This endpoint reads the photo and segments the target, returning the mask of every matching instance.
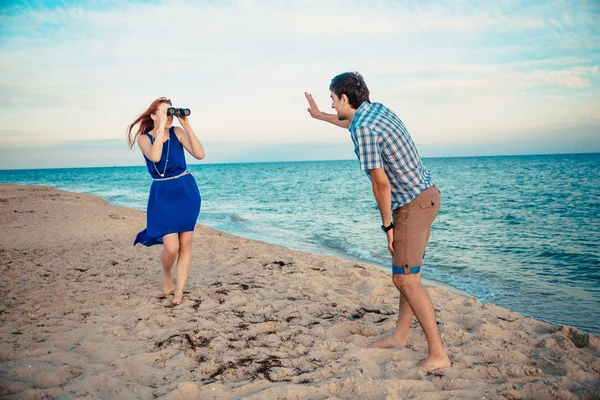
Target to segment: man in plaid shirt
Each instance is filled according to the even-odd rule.
[[[428,347],[428,357],[419,363],[426,372],[450,366],[450,361],[444,349],[438,329],[434,310],[431,300],[421,283],[421,267],[432,224],[440,208],[441,194],[431,179],[429,171],[422,163],[416,148],[405,126],[395,113],[380,103],[370,103],[369,92],[362,76],[355,72],[347,72],[334,77],[330,85],[332,105],[337,114],[330,114],[320,111],[311,95],[305,92],[309,105],[308,111],[313,118],[331,123],[349,130],[361,168],[371,180],[373,193],[377,202],[382,220],[381,228],[387,236],[388,250],[392,256],[393,282],[400,292],[399,313],[395,329],[390,336],[371,345],[376,348],[406,347],[413,314],[417,318],[426,336]]]

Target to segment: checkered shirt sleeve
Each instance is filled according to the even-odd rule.
[[[363,171],[367,172],[373,169],[382,168],[384,167],[380,148],[378,143],[379,135],[368,127],[358,127],[355,132],[358,149],[357,154],[360,162],[361,168]]]

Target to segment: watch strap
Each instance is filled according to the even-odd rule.
[[[386,227],[387,226],[382,225],[381,227],[382,231],[387,233],[389,230],[393,229],[394,225],[393,223],[390,223],[390,225]]]

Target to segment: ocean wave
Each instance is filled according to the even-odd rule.
[[[380,265],[389,266],[390,262],[385,260],[384,258],[375,254],[368,250],[353,246],[343,239],[341,238],[326,237],[322,235],[314,235],[313,240],[321,246],[336,250],[356,258]]]
[[[548,260],[548,264],[551,265],[558,261],[562,262],[567,261],[572,264],[577,263],[582,263],[587,264],[594,265],[595,257],[585,253],[571,252],[566,250],[558,249],[549,250],[547,249],[537,251],[534,257],[543,260]],[[577,268],[577,265],[572,267]]]
[[[354,248],[350,248],[345,252],[348,254],[355,257],[371,262],[382,265],[391,266],[391,261],[386,263],[382,258],[374,254],[367,250]]]
[[[245,218],[237,214],[219,214],[201,213],[199,217],[199,222],[207,225],[215,229],[226,231],[235,231],[241,228],[245,225],[247,225],[248,220]]]

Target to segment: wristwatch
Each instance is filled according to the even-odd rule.
[[[386,227],[387,226],[382,225],[381,228],[382,231],[387,233],[390,230],[394,228],[394,224],[392,223],[390,223],[390,225]]]

